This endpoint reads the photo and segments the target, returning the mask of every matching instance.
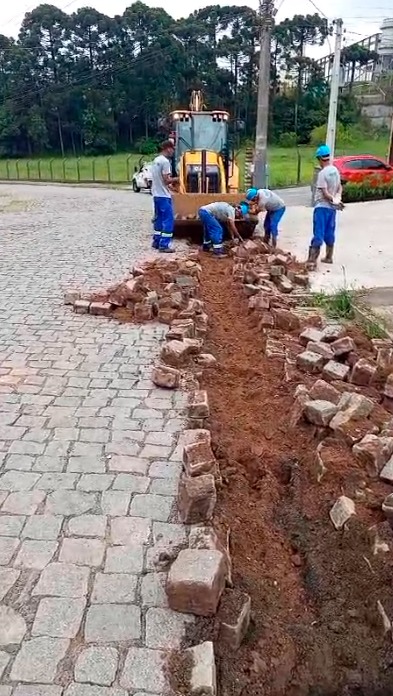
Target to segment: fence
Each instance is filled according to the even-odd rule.
[[[132,179],[135,165],[138,159],[138,155],[130,155],[126,157],[110,157],[34,159],[30,160],[18,159],[0,160],[0,179],[11,181],[36,181],[60,183],[105,183],[120,184],[129,183]]]

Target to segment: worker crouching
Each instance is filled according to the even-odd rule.
[[[233,240],[240,236],[237,230],[235,220],[243,218],[248,212],[248,205],[244,203],[236,207],[224,202],[214,202],[201,207],[198,212],[198,216],[203,226],[203,251],[212,251],[217,256],[222,256],[224,253],[223,241],[224,243],[225,230],[223,225],[227,226],[230,235]]]
[[[264,241],[276,249],[279,231],[278,226],[286,211],[286,207],[284,201],[275,193],[267,189],[260,189],[252,188],[247,191],[246,196],[247,201],[249,202],[253,212],[258,213],[266,211],[264,222]]]

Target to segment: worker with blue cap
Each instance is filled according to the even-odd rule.
[[[246,216],[248,212],[248,207],[247,203],[242,203],[236,207],[226,202],[214,202],[201,207],[198,212],[198,216],[203,226],[203,250],[208,251],[212,250],[216,256],[222,256],[224,252],[223,244],[225,232],[223,225],[227,226],[231,238],[234,239],[239,236],[235,221],[236,219],[240,219]]]
[[[320,166],[320,171],[317,178],[315,190],[315,197],[313,219],[313,235],[309,251],[308,263],[311,269],[315,268],[320,252],[322,245],[326,244],[326,255],[322,262],[330,264],[333,263],[333,256],[335,240],[336,222],[336,218],[337,210],[343,210],[344,207],[341,201],[342,195],[342,188],[341,179],[339,171],[331,162],[331,153],[330,148],[326,145],[322,145],[317,149],[316,156]]]
[[[285,204],[282,198],[272,191],[268,189],[262,189],[250,188],[246,193],[246,198],[248,202],[256,208],[258,212],[266,211],[266,215],[264,221],[264,241],[274,248],[277,246],[278,230],[278,226],[286,210]]]

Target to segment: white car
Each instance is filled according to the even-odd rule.
[[[140,163],[139,172],[136,166],[135,171],[132,179],[132,183],[133,191],[138,193],[142,190],[151,190],[152,178],[151,173],[152,161],[147,163]]]

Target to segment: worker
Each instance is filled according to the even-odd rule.
[[[229,233],[232,239],[238,238],[238,232],[236,227],[235,220],[244,217],[248,211],[248,205],[243,203],[235,207],[225,202],[214,202],[201,207],[198,212],[198,216],[203,226],[203,251],[209,251],[212,249],[214,254],[218,256],[222,256],[224,252],[223,243],[225,231],[223,227],[223,223],[227,225]]]
[[[152,246],[161,252],[166,253],[173,253],[174,249],[170,246],[173,237],[174,223],[174,215],[172,198],[171,185],[177,184],[179,180],[171,175],[172,169],[171,161],[174,154],[174,143],[170,140],[163,142],[160,149],[160,153],[154,160],[152,166],[152,185],[151,187],[154,205],[154,215],[153,219],[154,233]]]
[[[319,256],[321,247],[325,242],[326,248],[326,255],[322,262],[330,264],[333,263],[333,257],[335,240],[336,220],[337,210],[343,210],[344,206],[341,201],[342,195],[342,188],[341,179],[339,171],[335,166],[331,164],[331,153],[330,148],[326,145],[322,145],[317,149],[316,156],[321,168],[316,181],[315,196],[313,219],[313,235],[309,251],[308,262],[311,268],[315,266]]]
[[[263,189],[249,188],[246,194],[246,199],[252,206],[257,214],[266,211],[264,222],[264,240],[267,244],[271,244],[274,249],[277,245],[277,240],[279,231],[278,226],[286,210],[285,204],[282,198],[272,191],[268,189]]]

